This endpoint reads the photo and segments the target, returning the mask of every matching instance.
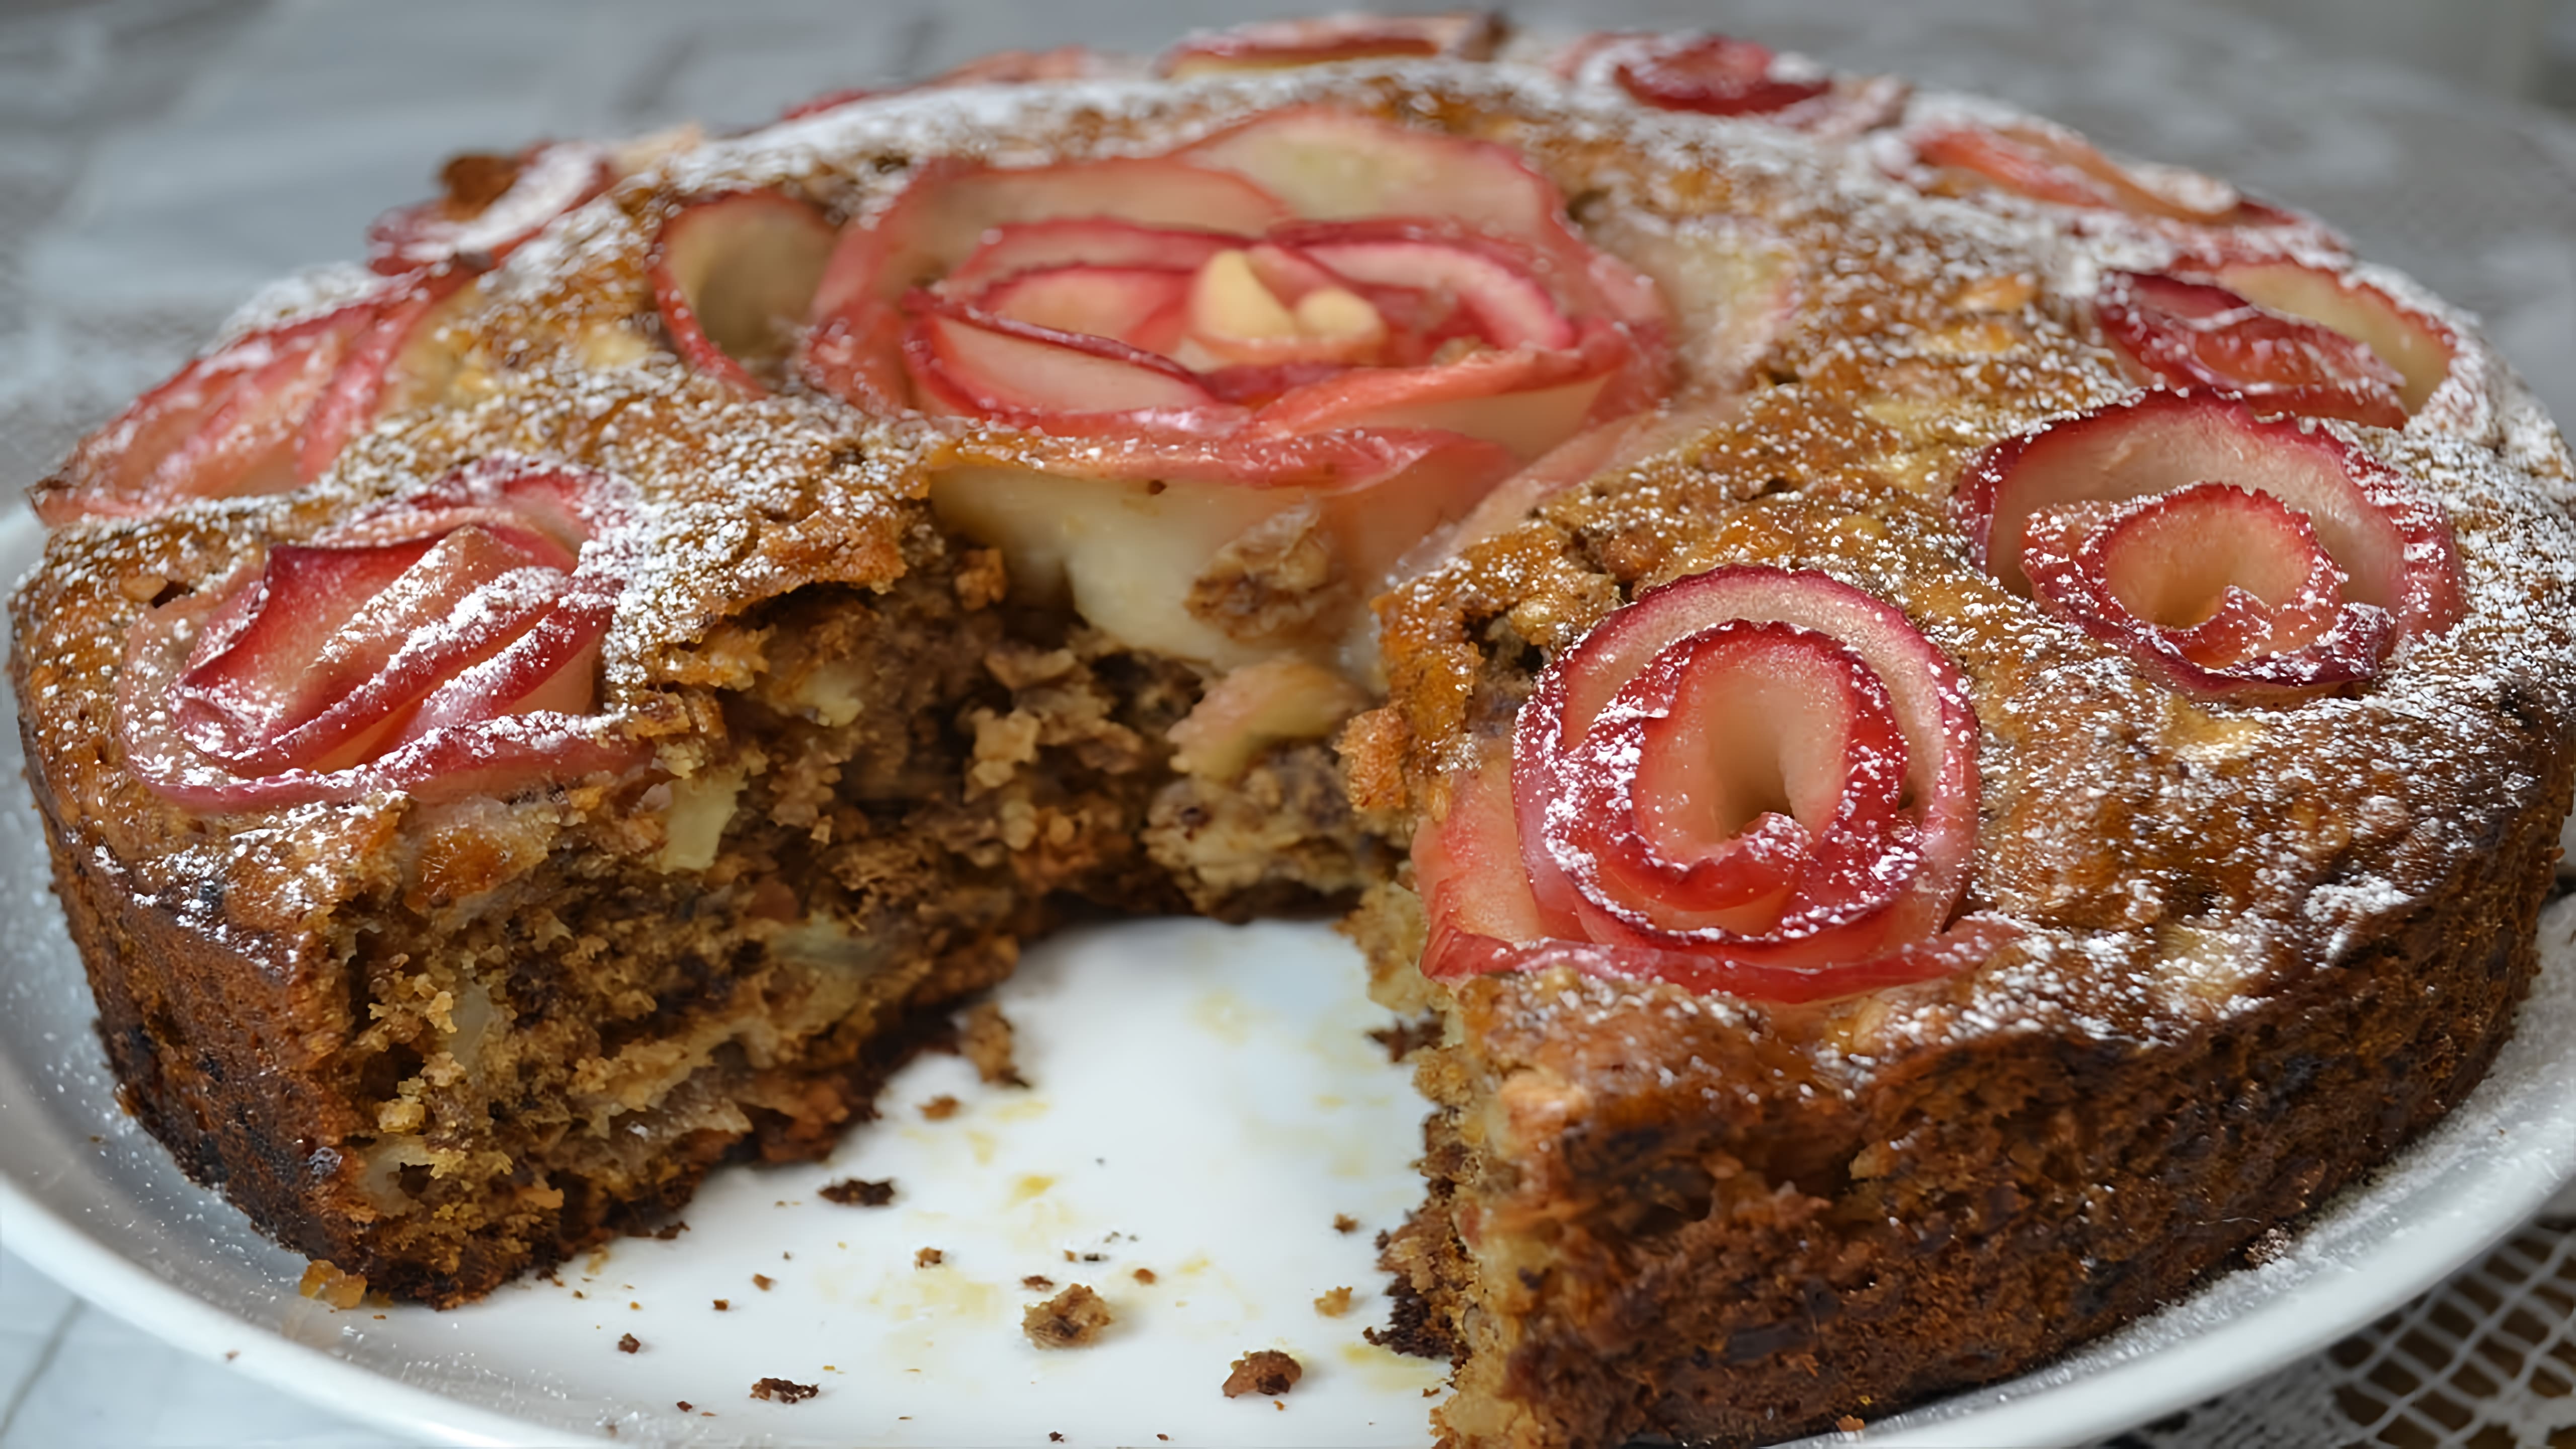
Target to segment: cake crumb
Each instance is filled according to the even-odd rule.
[[[1049,1436],[1050,1442],[1060,1443],[1064,1441],[1064,1435],[1060,1432],[1050,1431]]]
[[[939,1265],[944,1262],[944,1251],[934,1247],[924,1247],[917,1250],[914,1261],[916,1268],[925,1268]]]
[[[677,1408],[684,1413],[693,1411],[694,1406],[690,1401],[682,1400],[676,1401]]]
[[[1140,1267],[1132,1271],[1132,1276],[1139,1284],[1152,1285],[1158,1281],[1158,1275],[1149,1268]]]
[[[367,1281],[363,1275],[345,1273],[328,1259],[317,1259],[310,1261],[298,1284],[298,1294],[309,1299],[316,1299],[335,1309],[356,1309],[364,1301]]]
[[[819,1386],[796,1383],[781,1377],[765,1377],[755,1382],[750,1391],[750,1398],[792,1404],[816,1397],[820,1392]]]
[[[1353,1289],[1347,1286],[1340,1286],[1331,1289],[1313,1300],[1315,1310],[1321,1315],[1327,1317],[1339,1317],[1347,1313],[1352,1305]]]
[[[1054,1280],[1043,1275],[1032,1274],[1024,1277],[1021,1281],[1022,1288],[1033,1291],[1049,1291],[1055,1287]]]
[[[1445,1026],[1438,1015],[1430,1015],[1411,1021],[1402,1021],[1367,1032],[1368,1038],[1384,1048],[1391,1063],[1400,1065],[1417,1050],[1439,1045],[1444,1038]]]
[[[965,1014],[960,1031],[959,1050],[986,1084],[1026,1088],[1029,1084],[1015,1067],[1015,1030],[995,1002],[985,1001],[977,1004]]]
[[[1852,1415],[1844,1415],[1835,1420],[1835,1427],[1841,1432],[1848,1434],[1857,1434],[1865,1430],[1866,1424],[1860,1417]]]
[[[998,548],[964,549],[953,586],[960,605],[970,611],[981,609],[1002,600],[1008,594],[1008,582],[1001,552]]]
[[[1235,1361],[1223,1386],[1223,1392],[1228,1399],[1254,1393],[1276,1397],[1290,1392],[1303,1375],[1302,1365],[1291,1355],[1275,1349],[1252,1350]]]
[[[666,1242],[675,1240],[678,1236],[690,1230],[690,1226],[684,1219],[674,1219],[650,1231],[638,1235],[651,1237],[653,1240]]]
[[[765,1275],[756,1273],[750,1276],[752,1282],[758,1290],[765,1292],[770,1291],[774,1285],[774,1280]]]
[[[941,1094],[921,1104],[920,1113],[924,1119],[932,1121],[946,1120],[956,1114],[961,1104],[957,1098],[948,1094]]]
[[[728,1299],[719,1298],[712,1300],[714,1310],[720,1312],[729,1311],[730,1304]]]
[[[618,1352],[631,1355],[638,1353],[642,1346],[641,1341],[631,1333],[626,1333],[617,1341],[616,1348]]]
[[[1357,1231],[1361,1225],[1357,1219],[1347,1214],[1336,1214],[1332,1226],[1337,1233],[1347,1235]]]
[[[1078,1283],[1069,1285],[1052,1298],[1029,1307],[1024,1315],[1023,1328],[1030,1341],[1038,1347],[1054,1349],[1086,1346],[1096,1341],[1114,1320],[1108,1304],[1092,1288]]]
[[[881,1207],[889,1205],[895,1196],[895,1182],[891,1179],[873,1181],[851,1178],[823,1186],[818,1193],[825,1200],[839,1205],[865,1207]]]

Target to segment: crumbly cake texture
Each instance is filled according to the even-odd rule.
[[[1388,1243],[1398,1346],[1455,1358],[1458,1391],[1432,1413],[1450,1442],[1523,1445],[1770,1441],[2016,1372],[2165,1300],[2362,1174],[2469,1091],[2511,1026],[2576,769],[2576,542],[2560,510],[2576,493],[2565,444],[2466,321],[2393,274],[2359,274],[2457,335],[2447,376],[2402,429],[2322,425],[2436,500],[2458,541],[2465,616],[2399,649],[2368,685],[2280,707],[2192,700],[1972,564],[1947,503],[1977,449],[2136,392],[2089,315],[2105,272],[2158,270],[2205,238],[1980,191],[1928,195],[1889,150],[1906,126],[2017,121],[1991,104],[1849,79],[1870,102],[1844,135],[1644,109],[1596,74],[1567,83],[1529,65],[1369,61],[1245,78],[1054,81],[878,97],[728,140],[673,146],[509,255],[440,334],[456,365],[435,397],[389,410],[310,488],[60,529],[15,601],[14,682],[61,895],[126,1101],[184,1165],[282,1241],[404,1298],[451,1305],[668,1213],[721,1161],[816,1157],[870,1107],[884,1074],[1011,968],[1019,941],[1077,912],[1188,909],[1234,917],[1344,903],[1386,1005],[1442,1024],[1420,1063],[1429,1200]],[[1378,604],[1379,703],[1338,735],[1274,745],[1233,778],[1174,772],[1171,736],[1216,674],[1013,597],[997,554],[943,525],[927,498],[937,468],[1011,450],[797,391],[755,400],[688,366],[661,338],[647,269],[662,222],[690,199],[765,187],[864,220],[937,157],[1015,164],[1164,151],[1249,116],[1316,102],[1509,145],[1558,188],[1587,241],[1670,279],[1682,395],[1715,400],[1652,450],[1513,516],[1480,520]],[[2019,928],[1982,962],[1943,978],[1791,1007],[1551,969],[1433,983],[1416,972],[1426,921],[1403,848],[1512,723],[1540,670],[1641,589],[1727,563],[1815,570],[1897,605],[1964,675],[1978,725],[1982,812],[1962,907]],[[175,804],[131,773],[116,718],[127,634],[147,612],[452,469],[504,454],[593,469],[633,485],[629,578],[601,647],[599,711],[651,764],[494,799],[406,795],[212,813]],[[1752,277],[1785,268],[1795,304],[1766,328],[1730,312]],[[329,278],[261,302],[248,328],[346,294]],[[2302,223],[2265,244],[2331,263],[2333,239]]]

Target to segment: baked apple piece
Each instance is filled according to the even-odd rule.
[[[431,798],[500,793],[641,763],[643,748],[616,740],[598,714],[598,652],[627,572],[633,489],[600,473],[514,459],[493,459],[457,471],[417,493],[370,508],[307,542],[275,544],[256,565],[153,608],[131,627],[119,692],[119,728],[129,765],[149,788],[192,808],[219,812],[349,798],[392,788]]]
[[[391,280],[364,297],[318,314],[247,333],[191,363],[80,443],[61,469],[33,490],[35,512],[50,527],[89,517],[149,517],[189,500],[263,495],[302,486],[325,473],[349,441],[383,415],[425,406],[442,396],[460,361],[441,339],[442,328],[476,295],[470,275],[441,269]]]
[[[1950,922],[1973,863],[1977,816],[1977,720],[1957,668],[1896,609],[1820,572],[1734,565],[1645,591],[1548,664],[1518,716],[1508,753],[1489,743],[1477,765],[1454,779],[1448,813],[1418,833],[1413,859],[1431,930],[1422,970],[1435,981],[1566,963],[1588,974],[1647,978],[1774,1002],[1807,1002],[1940,976],[1989,955],[2009,929],[1983,916]]]
[[[2131,167],[2114,160],[2072,130],[2033,120],[1992,125],[1952,122],[1928,126],[1910,137],[1916,158],[1934,171],[1936,188],[1995,188],[2033,201],[2209,228],[2268,227],[2296,221],[2292,214],[2246,198],[2218,179],[2170,167]]]
[[[2096,295],[2094,307],[2105,333],[2140,370],[2171,385],[2234,393],[2265,412],[2336,418],[2381,427],[2402,427],[2409,413],[2402,396],[2406,380],[2368,345],[2332,328],[2257,306],[2224,286],[2159,274],[2112,272]]]
[[[2245,401],[2191,393],[2158,392],[2005,440],[1973,458],[1953,498],[1954,513],[1978,561],[2002,583],[2097,636],[2119,644],[2178,689],[2244,702],[2287,702],[2375,677],[2396,642],[2447,630],[2464,608],[2454,542],[2443,514],[2394,471],[2325,431],[2284,418],[2261,419]]]
[[[1500,17],[1488,13],[1452,12],[1411,16],[1337,15],[1257,22],[1220,31],[1196,33],[1167,50],[1157,61],[1156,73],[1175,78],[1246,71],[1275,70],[1354,61],[1437,57],[1478,61],[1491,59],[1508,33]]]
[[[588,142],[539,143],[511,156],[471,153],[452,157],[441,170],[442,196],[380,215],[367,229],[368,266],[383,275],[398,276],[450,263],[471,271],[489,270],[558,216],[602,194],[615,178],[607,149]]]
[[[1651,406],[1668,386],[1664,312],[1652,285],[1572,232],[1553,189],[1506,149],[1317,107],[1269,113],[1169,155],[1006,170],[956,163],[933,165],[873,223],[844,232],[817,293],[803,368],[812,385],[874,412],[916,411],[951,420],[959,438],[931,496],[950,524],[1005,551],[1014,586],[1030,597],[1062,598],[1121,642],[1232,668],[1278,653],[1335,650],[1400,555],[1539,457]]]
[[[782,375],[837,237],[829,222],[812,205],[773,190],[730,192],[682,205],[663,225],[648,261],[648,276],[666,333],[693,370],[713,375],[750,396],[766,395]]]
[[[2455,343],[2447,328],[2347,273],[2285,260],[2186,260],[2164,274],[2109,272],[2096,296],[2096,311],[2106,334],[2144,374],[2178,387],[2200,386],[2239,394],[2262,410],[2399,428],[2426,404],[2450,373]]]

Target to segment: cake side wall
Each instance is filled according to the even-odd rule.
[[[2127,1045],[2055,1035],[1991,1038],[1928,1051],[1884,1070],[1852,1099],[1783,1087],[1715,1113],[1704,1094],[1741,1091],[1714,1071],[1676,1068],[1668,1085],[1643,1063],[1740,1060],[1759,1051],[1698,1018],[1613,1009],[1584,1031],[1532,1036],[1530,1006],[1572,982],[1482,982],[1465,994],[1463,1018],[1503,1096],[1544,1081],[1568,1116],[1547,1139],[1514,1145],[1514,1174],[1471,1183],[1458,1221],[1481,1261],[1543,1263],[1468,1317],[1509,1367],[1484,1379],[1496,1401],[1445,1410],[1451,1427],[1505,1426],[1508,1443],[1614,1444],[1642,1432],[1713,1444],[1758,1444],[1828,1428],[1842,1414],[1882,1415],[1947,1390],[2016,1374],[2165,1301],[2362,1176],[2465,1097],[2494,1059],[2537,965],[2533,924],[2552,877],[2558,815],[2536,806],[2499,846],[2350,961],[2314,970],[2259,1005],[2170,1045]],[[2541,742],[2556,801],[2571,782],[2566,745]]]

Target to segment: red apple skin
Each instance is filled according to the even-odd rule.
[[[1935,978],[1983,961],[2016,932],[1983,916],[1949,922],[1975,860],[1977,724],[1962,678],[1899,612],[1822,574],[1737,565],[1649,590],[1551,663],[1523,707],[1510,744],[1486,742],[1471,765],[1449,777],[1447,809],[1417,833],[1413,859],[1431,930],[1423,969],[1436,980],[1562,964],[1596,975],[1664,980],[1694,991],[1721,991],[1774,1002],[1813,1001]],[[1787,921],[1771,939],[1714,929],[1652,930],[1605,915],[1552,854],[1550,814],[1564,800],[1568,761],[1605,707],[1654,660],[1712,630],[1740,622],[1823,634],[1877,680],[1905,742],[1906,776],[1914,797],[1894,841],[1912,874],[1878,897]]]
[[[2320,546],[2306,520],[2267,495],[2207,482],[2118,505],[2094,505],[2094,518],[2043,510],[2027,525],[2023,564],[2036,598],[2046,610],[2131,653],[2176,690],[2239,703],[2289,705],[2323,691],[2366,682],[2377,675],[2394,641],[2394,624],[2386,609],[2341,599],[2344,576]],[[2276,567],[2306,575],[2277,608],[2241,588],[2230,587],[2212,617],[2190,628],[2163,625],[2135,613],[2112,585],[2110,574],[2143,530],[2168,525],[2193,538],[2270,549]]]
[[[2167,275],[2118,272],[2109,274],[2095,298],[2095,312],[2106,336],[2143,372],[2175,387],[2197,387],[2237,394],[2264,412],[2339,419],[2377,427],[2403,427],[2409,412],[2401,396],[2407,381],[2365,344],[2323,325],[2263,309],[2222,287]]]
[[[711,322],[720,333],[728,320],[703,317],[701,309],[715,299],[722,269],[760,268],[763,273],[728,288],[731,293],[776,291],[787,308],[784,319],[803,315],[800,295],[809,296],[838,237],[828,220],[811,204],[775,191],[751,190],[706,197],[683,206],[665,222],[648,259],[648,277],[667,336],[693,371],[716,378],[746,396],[766,396],[771,388],[710,332]]]
[[[2008,124],[1998,126],[1946,125],[1917,134],[1911,140],[1918,159],[1928,166],[1964,175],[2030,200],[2088,211],[2114,212],[2145,220],[2176,223],[2186,227],[2224,230],[2297,225],[2301,219],[2281,209],[2233,195],[2225,206],[2195,204],[2147,187],[2083,137],[2041,124]]]
[[[1413,16],[1341,15],[1261,22],[1192,37],[1168,49],[1156,62],[1156,74],[1177,78],[1244,70],[1272,70],[1360,60],[1444,57],[1481,61],[1492,58],[1507,30],[1497,15],[1468,12]]]
[[[650,757],[649,745],[620,737],[615,719],[595,713],[597,654],[632,562],[635,491],[620,479],[556,464],[498,457],[458,470],[423,489],[371,508],[304,545],[281,545],[260,565],[148,611],[128,632],[117,723],[129,766],[148,787],[188,807],[220,814],[401,790],[423,799],[514,792],[591,774],[632,770]],[[375,606],[381,594],[435,557],[452,557],[463,571],[422,586],[441,599],[506,585],[463,629],[428,633]]]
[[[1613,73],[1618,84],[1640,103],[1663,109],[1724,116],[1764,115],[1828,94],[1832,82],[1822,77],[1790,79],[1773,76],[1774,53],[1757,43],[1723,36],[1706,36],[1694,40],[1662,39],[1648,42],[1640,55],[1619,61]]]
[[[559,216],[603,194],[615,179],[606,150],[589,142],[539,143],[520,152],[510,188],[466,215],[449,198],[443,197],[387,211],[367,228],[368,266],[381,275],[400,276],[449,265],[470,272],[490,270]]]
[[[1968,462],[1952,495],[1952,514],[1975,562],[2008,588],[2028,597],[2029,582],[2020,565],[2025,519],[2038,507],[2087,501],[2122,502],[2213,480],[2261,490],[2306,516],[2326,551],[2349,578],[2347,599],[2388,611],[2399,641],[2442,633],[2462,616],[2465,606],[2456,546],[2443,511],[2388,466],[2325,430],[2285,418],[2262,419],[2242,401],[2192,392],[2157,391],[2037,428],[1987,447]]]

